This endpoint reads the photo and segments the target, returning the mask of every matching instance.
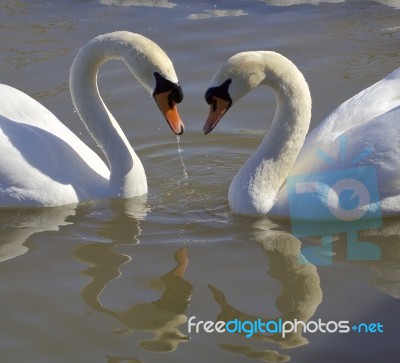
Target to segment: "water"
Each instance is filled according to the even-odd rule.
[[[181,185],[182,181],[186,186],[188,182],[187,181],[189,177],[187,173],[187,171],[185,163],[184,164],[183,149],[181,148],[180,141],[180,137],[181,136],[177,135],[177,143],[179,156],[182,168],[182,178],[178,181],[178,185]]]
[[[333,244],[334,264],[325,266],[303,265],[297,259],[299,249],[316,242],[309,239],[299,240],[290,234],[290,223],[235,216],[230,212],[227,200],[229,183],[236,171],[259,143],[272,118],[275,105],[272,93],[259,89],[236,105],[210,135],[204,136],[201,130],[209,108],[202,98],[212,76],[223,60],[239,51],[254,49],[270,49],[283,53],[300,67],[309,83],[313,97],[313,127],[336,106],[358,91],[380,79],[399,66],[399,1],[127,1],[108,0],[96,1],[4,1],[0,5],[0,59],[1,81],[14,86],[33,96],[51,110],[88,144],[97,149],[73,110],[67,84],[69,67],[78,49],[86,41],[99,34],[122,29],[141,33],[157,42],[172,58],[186,97],[179,110],[187,128],[178,143],[153,102],[119,62],[111,62],[102,69],[99,82],[102,94],[145,166],[149,187],[147,199],[139,198],[128,201],[102,200],[51,209],[0,211],[0,314],[0,362],[248,362],[252,361],[335,362],[362,362],[395,361],[399,353],[400,241],[400,219],[385,220],[382,228],[360,233],[360,240],[373,242],[381,248],[382,258],[378,261],[351,261],[346,258],[346,234],[337,235]],[[384,333],[316,333],[292,334],[286,339],[223,333],[188,333],[187,320],[193,316],[198,320],[245,320],[281,318],[285,320],[367,322],[384,324]]]

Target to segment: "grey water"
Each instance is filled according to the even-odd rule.
[[[173,61],[186,98],[178,108],[187,129],[177,142],[153,101],[120,62],[110,62],[101,69],[99,87],[101,94],[141,159],[148,178],[149,192],[146,200],[98,200],[58,208],[0,210],[0,362],[82,362],[132,363],[179,362],[362,362],[397,361],[400,351],[400,218],[385,219],[379,228],[359,231],[358,240],[373,243],[380,248],[381,256],[375,260],[352,260],[348,258],[346,230],[332,237],[332,264],[318,265],[300,263],[298,254],[308,246],[322,244],[318,237],[300,239],[293,235],[290,222],[238,216],[231,213],[227,199],[229,181],[257,146],[270,125],[275,108],[274,95],[266,89],[258,89],[234,106],[211,134],[204,136],[201,129],[209,110],[203,96],[214,73],[223,61],[237,52],[247,50],[272,50],[282,53],[298,65],[310,86],[313,102],[312,129],[339,104],[400,66],[400,1],[333,0],[329,1],[271,0],[214,1],[68,0],[1,0],[0,5],[0,81],[22,90],[43,104],[96,151],[95,145],[74,111],[68,89],[69,68],[79,48],[94,36],[117,30],[126,30],[143,34],[159,44]],[[244,334],[189,332],[188,321],[192,317],[205,321],[292,320],[381,324],[384,332],[297,332],[283,338],[277,334],[255,334],[248,338]]]

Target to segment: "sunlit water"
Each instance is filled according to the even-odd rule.
[[[157,42],[172,58],[186,97],[179,109],[187,130],[177,141],[152,100],[130,75],[122,64],[113,62],[103,67],[99,81],[101,93],[143,162],[148,177],[149,193],[147,197],[127,201],[103,200],[56,208],[32,210],[8,210],[0,212],[0,312],[0,362],[251,362],[373,362],[398,360],[400,331],[400,219],[385,220],[381,228],[359,232],[359,240],[373,242],[382,250],[378,261],[356,261],[347,259],[346,231],[333,239],[333,264],[320,266],[299,263],[299,250],[319,242],[317,238],[300,240],[290,234],[290,223],[235,216],[228,210],[227,193],[230,181],[240,166],[259,143],[272,118],[275,105],[272,93],[264,89],[257,90],[235,106],[210,135],[204,136],[201,130],[208,111],[203,95],[213,74],[223,60],[241,50],[270,49],[283,53],[299,66],[309,83],[313,99],[312,128],[337,105],[400,66],[400,5],[398,1],[163,1],[105,0],[23,1],[5,0],[0,3],[0,61],[1,81],[19,88],[39,100],[85,141],[96,149],[72,107],[67,84],[70,64],[81,44],[99,34],[122,29],[141,33]],[[187,321],[192,315],[198,320],[264,319],[341,321],[379,323],[384,325],[384,333],[298,333],[281,340],[277,335],[247,338],[242,334],[188,333]]]

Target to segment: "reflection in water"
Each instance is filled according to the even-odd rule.
[[[120,275],[120,267],[132,259],[128,256],[113,251],[116,244],[106,244],[94,243],[80,246],[74,250],[74,256],[81,261],[93,265],[81,273],[92,278],[91,281],[82,289],[81,294],[83,299],[90,307],[99,312],[114,317],[125,326],[127,330],[137,330],[155,333],[154,339],[141,340],[138,345],[145,350],[157,352],[170,352],[175,350],[179,344],[190,339],[179,330],[179,326],[185,324],[187,320],[186,311],[190,302],[192,287],[183,277],[187,267],[188,261],[186,248],[181,248],[175,253],[176,267],[159,278],[157,288],[163,291],[161,297],[157,300],[152,302],[137,304],[124,311],[120,312],[104,307],[98,298],[109,282]]]
[[[329,238],[329,245],[324,245],[324,238],[318,237],[311,237],[304,240],[303,243],[308,246],[301,248],[305,256],[307,252],[307,258],[309,262],[319,262],[323,259],[328,259],[330,264],[338,262],[343,262],[353,264],[359,264],[367,266],[371,269],[374,275],[369,282],[384,294],[400,299],[400,220],[392,218],[386,218],[382,220],[382,227],[374,229],[372,224],[370,229],[353,233],[343,233],[335,235],[334,238]],[[309,253],[310,250],[321,250],[320,259]],[[379,255],[366,253],[372,250],[379,251]],[[330,228],[325,224],[327,227],[327,232]]]
[[[48,231],[58,231],[60,227],[74,224],[77,220],[81,224],[90,224],[89,220],[94,216],[96,225],[101,224],[101,227],[97,229],[97,235],[104,240],[120,244],[125,243],[138,243],[137,237],[140,233],[140,227],[138,222],[145,217],[149,209],[146,204],[146,197],[139,197],[126,200],[102,200],[77,204],[66,205],[58,207],[40,208],[0,209],[0,262],[6,261],[25,254],[29,249],[25,244],[29,237],[36,233]],[[88,236],[81,235],[82,239]]]
[[[144,218],[149,209],[144,203],[135,203],[123,200],[109,201],[110,208],[100,208],[102,222],[96,233],[101,238],[100,242],[89,243],[78,246],[73,252],[74,257],[91,266],[81,272],[92,279],[81,291],[81,295],[86,304],[96,311],[114,317],[125,326],[126,331],[136,330],[155,333],[152,339],[142,340],[138,343],[140,347],[148,351],[163,352],[173,352],[181,342],[186,342],[189,338],[180,332],[179,327],[187,322],[186,311],[190,301],[192,285],[183,278],[188,264],[187,249],[183,248],[175,252],[176,267],[158,279],[152,284],[163,292],[161,297],[156,301],[134,305],[126,310],[120,312],[103,306],[100,300],[100,295],[109,283],[121,275],[120,268],[133,259],[129,256],[116,251],[118,246],[130,244],[138,244],[141,232],[140,220]],[[107,362],[140,362],[135,358],[128,358],[109,356]],[[100,217],[94,212],[97,223]]]
[[[102,211],[103,214],[102,219],[104,219],[100,227],[97,231],[98,236],[105,238],[110,241],[115,245],[139,243],[138,237],[141,235],[140,221],[145,218],[150,209],[146,203],[146,197],[144,196],[143,196],[125,200],[115,199],[106,202],[106,207]],[[96,221],[100,218],[96,215]]]
[[[0,262],[6,261],[22,255],[28,251],[28,247],[24,244],[30,236],[36,233],[46,231],[58,231],[61,226],[68,225],[67,217],[75,215],[75,205],[70,205],[66,206],[48,208],[26,209],[0,209]]]
[[[363,232],[363,238],[375,243],[382,251],[381,259],[378,261],[363,262],[370,267],[373,272],[373,278],[369,281],[372,285],[376,286],[378,290],[387,295],[400,300],[400,220],[387,218],[383,220],[383,225],[380,229]]]
[[[294,321],[295,319],[306,322],[312,317],[322,300],[322,291],[320,285],[320,280],[315,266],[301,262],[302,258],[300,252],[300,241],[290,234],[270,229],[270,222],[266,220],[260,220],[253,225],[256,229],[254,239],[263,249],[269,261],[268,275],[277,280],[281,285],[281,292],[276,300],[276,307],[282,314],[277,317],[261,317],[248,314],[235,308],[228,303],[223,293],[211,285],[210,287],[215,299],[220,306],[221,310],[216,320],[228,321],[234,319],[254,321],[258,319],[266,321],[282,319],[282,321]],[[260,359],[267,362],[284,361],[289,361],[291,357],[269,350],[257,351],[248,346],[243,346],[228,344],[221,344],[220,347],[226,350],[243,354],[247,357]],[[280,333],[269,335],[257,333],[252,336],[267,342],[277,343],[283,348],[293,348],[308,344],[308,340],[302,336],[302,331],[289,333],[283,339]]]

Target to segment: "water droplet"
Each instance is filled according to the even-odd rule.
[[[181,148],[180,141],[180,137],[181,136],[177,135],[177,139],[178,151],[183,171],[183,176],[182,178],[178,180],[178,185],[181,185],[182,182],[184,182],[183,186],[188,184],[188,176],[184,162],[183,157],[183,149]]]

